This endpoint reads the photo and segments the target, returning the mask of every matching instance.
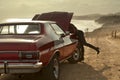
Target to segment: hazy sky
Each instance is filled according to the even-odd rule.
[[[74,15],[82,15],[98,13],[106,14],[120,12],[120,0],[0,0],[0,12],[1,18],[0,16],[0,21],[4,19],[11,18],[30,18],[34,16],[34,14],[39,13],[45,12],[58,11],[65,11],[74,12]]]

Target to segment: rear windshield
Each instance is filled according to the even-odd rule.
[[[10,25],[4,25],[0,26],[0,34],[9,34],[7,35],[12,34],[10,35],[19,34],[29,34],[27,35],[32,34],[40,34],[40,25],[36,24],[12,24]]]

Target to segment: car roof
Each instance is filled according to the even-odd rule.
[[[41,20],[43,21],[38,20],[40,21],[33,20],[31,21],[18,21],[10,22],[6,22],[0,23],[0,25],[5,25],[9,24],[7,25],[14,24],[23,24],[21,23],[25,24],[29,23],[31,24],[34,23],[32,24],[36,23],[34,24],[40,23],[44,23],[42,24],[47,23],[57,23],[54,21],[45,21]]]

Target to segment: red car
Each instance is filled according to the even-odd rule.
[[[61,28],[59,24],[53,21],[29,21],[27,22],[20,22],[2,23],[0,25],[0,73],[3,74],[3,73],[8,74],[15,74],[30,73],[34,73],[38,72],[42,70],[43,74],[44,75],[46,76],[45,79],[54,80],[58,80],[59,78],[59,63],[67,59],[68,59],[69,62],[74,63],[78,62],[80,57],[80,52],[78,48],[77,47],[77,41],[76,39],[72,39],[70,38],[71,34],[67,33],[62,29]]]

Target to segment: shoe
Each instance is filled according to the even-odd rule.
[[[96,47],[97,54],[101,53],[100,52],[99,47]]]
[[[84,61],[84,57],[82,57],[78,60],[81,62]]]

